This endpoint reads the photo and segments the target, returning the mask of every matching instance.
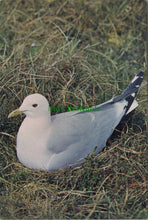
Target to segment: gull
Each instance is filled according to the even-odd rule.
[[[139,71],[121,95],[115,97],[106,102],[96,106],[95,112],[92,107],[90,111],[73,111],[61,113],[51,116],[50,111],[49,104],[46,98],[42,95],[37,93],[29,95],[26,97],[20,107],[9,114],[8,118],[24,113],[26,116],[19,129],[17,136],[16,146],[17,156],[20,162],[24,165],[29,168],[44,170],[48,171],[55,170],[62,168],[66,168],[70,166],[74,167],[79,165],[84,161],[86,157],[92,153],[95,147],[95,153],[97,154],[106,146],[106,142],[113,132],[116,127],[124,116],[128,114],[135,109],[139,105],[135,99],[137,93],[143,80],[144,71]]]

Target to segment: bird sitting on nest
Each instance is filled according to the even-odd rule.
[[[137,93],[143,80],[144,73],[141,71],[136,75],[131,82],[123,92],[122,94],[102,104],[96,106],[99,111],[74,111],[62,113],[52,116],[50,114],[49,104],[46,98],[39,94],[32,94],[26,97],[19,109],[15,110],[9,114],[9,118],[24,112],[26,116],[19,129],[17,136],[17,144],[16,148],[17,152],[17,156],[21,163],[30,168],[45,170],[55,170],[61,168],[65,168],[69,166],[75,166],[81,163],[93,150],[96,145],[97,147],[95,153],[98,154],[105,146],[108,139],[111,135],[116,127],[124,116],[135,109],[138,105],[135,99]]]

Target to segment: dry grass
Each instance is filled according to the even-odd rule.
[[[86,163],[77,169],[70,168],[53,172],[44,172],[28,169],[21,165],[17,159],[15,149],[15,139],[17,131],[22,119],[18,118],[7,120],[8,113],[19,106],[25,96],[32,93],[39,92],[47,97],[51,105],[91,106],[105,101],[122,91],[137,72],[146,69],[146,45],[145,41],[146,25],[146,1],[108,0],[70,0],[52,0],[38,1],[11,0],[5,1],[1,0],[0,5],[0,64],[1,68],[0,75],[0,110],[1,123],[0,155],[0,218],[16,218],[23,219],[27,218],[52,219],[72,219],[77,218],[81,219],[102,218],[148,218],[147,195],[147,178],[148,174],[147,167],[147,146],[146,129],[147,125],[146,116],[146,88],[141,89],[137,97],[139,107],[126,123],[119,137],[115,136],[110,140],[110,144],[98,155],[86,159]]]

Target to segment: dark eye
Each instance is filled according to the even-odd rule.
[[[39,104],[32,104],[32,107],[36,108],[38,105]]]

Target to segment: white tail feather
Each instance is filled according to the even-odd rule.
[[[138,105],[137,101],[135,99],[132,104],[126,114],[127,115],[128,114],[135,109]]]

